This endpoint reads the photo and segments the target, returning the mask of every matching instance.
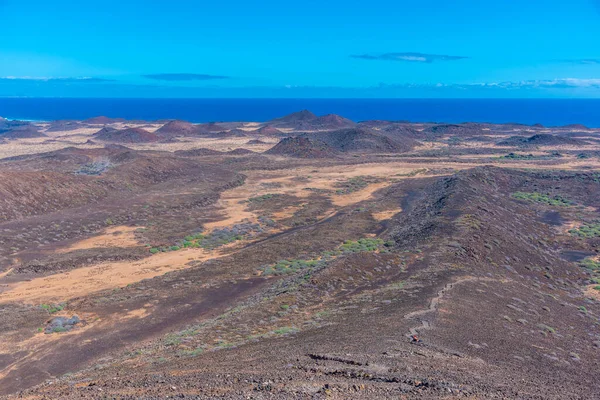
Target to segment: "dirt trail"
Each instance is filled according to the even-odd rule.
[[[467,282],[478,281],[491,281],[494,279],[486,278],[480,278],[469,276],[457,280],[453,282],[446,284],[430,302],[428,308],[411,312],[404,316],[405,319],[412,319],[432,313],[436,311],[439,303],[442,300],[446,293],[453,289],[454,286]],[[423,330],[431,329],[431,323],[427,320],[420,317],[421,324],[410,328],[409,333],[405,336],[410,337],[416,335],[418,336],[419,332]]]

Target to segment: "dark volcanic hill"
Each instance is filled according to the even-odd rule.
[[[270,125],[266,125],[256,130],[251,132],[251,133],[260,135],[271,136],[281,136],[286,134],[284,133],[278,129]]]
[[[298,130],[328,130],[346,128],[356,125],[353,121],[335,114],[330,114],[322,116],[317,116],[308,110],[304,110],[286,116],[269,121],[269,124],[276,127],[287,128]]]
[[[532,136],[524,138],[520,136],[513,136],[497,143],[498,146],[516,146],[521,147],[544,146],[554,146],[567,145],[580,146],[590,144],[584,140],[567,137],[548,134],[536,134]]]
[[[291,157],[312,159],[319,158],[329,158],[335,156],[336,152],[328,145],[325,142],[308,137],[288,137],[283,139],[276,145],[265,152],[265,154],[289,156]]]
[[[409,151],[417,144],[414,140],[409,138],[401,140],[396,140],[372,130],[364,128],[351,128],[332,131],[309,133],[302,134],[301,137],[305,137],[325,143],[335,151],[344,152],[362,152],[371,153],[375,152],[384,153],[396,153]]]
[[[294,124],[313,121],[318,118],[316,115],[308,110],[302,110],[285,116],[274,119],[268,122],[273,125]]]
[[[30,123],[22,121],[16,121],[0,120],[0,138],[9,139],[21,139],[32,138],[45,137],[46,135],[41,132],[38,127]]]
[[[199,149],[182,150],[178,150],[173,153],[177,156],[186,157],[188,157],[209,156],[222,155],[223,153],[219,151],[211,149],[205,148],[197,148]]]
[[[435,125],[425,129],[422,132],[423,137],[430,138],[435,138],[446,135],[460,136],[464,137],[482,135],[483,132],[478,124],[441,124],[439,125]]]
[[[367,120],[363,121],[359,121],[358,125],[370,128],[380,128],[391,125],[398,124],[406,124],[410,122],[406,121],[398,121],[378,120]]]
[[[103,141],[119,143],[141,143],[156,142],[160,140],[160,137],[154,133],[149,132],[141,128],[129,128],[121,130],[105,127],[94,134],[94,139]]]
[[[418,139],[423,138],[423,134],[409,125],[401,123],[396,124],[391,124],[381,127],[376,131],[381,134],[391,138],[397,141],[402,141],[413,146],[415,146],[419,143],[415,140]]]
[[[241,148],[237,148],[226,152],[226,154],[233,155],[246,155],[255,154],[257,153],[253,151],[248,149]]]
[[[267,144],[267,143],[259,139],[252,139],[247,142],[246,143],[250,145],[258,145]]]
[[[582,124],[569,124],[561,127],[567,129],[582,130],[586,130],[584,131],[590,130],[590,128]]]
[[[64,121],[53,121],[46,130],[46,132],[50,132],[71,131],[86,127],[85,125],[77,121],[72,121],[66,120]]]
[[[155,133],[160,136],[164,137],[185,136],[191,136],[198,132],[198,127],[191,123],[185,121],[177,120],[173,120],[168,122],[156,131]]]
[[[228,129],[214,122],[209,122],[211,123],[201,124],[197,125],[197,129],[198,133],[202,134],[205,133],[212,133],[223,132],[227,130]]]

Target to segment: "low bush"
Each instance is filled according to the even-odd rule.
[[[47,311],[51,314],[62,311],[65,307],[65,305],[63,304],[57,304],[53,305],[49,304],[43,304],[39,307]]]
[[[267,193],[269,194],[259,195],[261,196],[252,197],[247,200],[247,202],[251,203],[255,203],[262,202],[280,195],[276,194],[273,194]]]
[[[376,251],[384,244],[383,239],[373,238],[365,238],[355,241],[347,241],[340,246],[340,250],[344,253],[371,252]]]
[[[596,222],[591,223],[585,223],[579,227],[574,229],[569,230],[569,234],[582,238],[591,238],[600,237],[600,223]]]
[[[553,206],[561,206],[566,207],[574,204],[569,200],[557,195],[550,197],[549,195],[536,192],[516,192],[511,195],[514,199],[520,200],[524,200],[530,202],[541,203]]]

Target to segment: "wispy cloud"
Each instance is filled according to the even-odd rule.
[[[427,63],[431,63],[439,61],[452,61],[466,59],[470,57],[447,55],[428,54],[413,52],[399,52],[395,53],[372,54],[352,55],[349,57],[354,58],[368,60],[397,61],[406,62]]]
[[[478,84],[472,85],[470,86],[495,87],[508,89],[519,88],[556,88],[560,89],[575,88],[591,88],[595,89],[600,88],[600,79],[589,79],[567,78],[559,78],[561,79],[543,80],[530,80],[509,82]]]
[[[561,60],[561,62],[577,64],[590,65],[596,65],[600,64],[600,58],[586,58],[584,59],[579,59]]]
[[[499,82],[477,83],[443,83],[421,84],[404,84],[390,85],[382,83],[378,86],[381,88],[411,88],[434,89],[459,89],[463,90],[478,89],[501,89],[505,90],[518,89],[600,89],[600,79],[559,78],[561,79],[543,80],[534,80],[512,81]]]
[[[0,81],[25,82],[49,82],[72,83],[93,83],[110,82],[114,82],[114,80],[110,79],[90,77],[43,77],[21,76],[7,76],[3,77],[0,77]]]
[[[149,79],[155,80],[166,81],[197,81],[218,80],[229,79],[229,76],[224,76],[204,74],[184,73],[163,73],[159,74],[150,74],[142,75],[142,77]]]

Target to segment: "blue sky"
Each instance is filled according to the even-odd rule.
[[[119,97],[600,97],[600,0],[515,0],[493,1],[471,0],[373,0],[369,1],[307,0],[301,2],[229,0],[217,2],[183,0],[173,1],[109,0],[93,2],[66,0],[0,0],[0,96]]]

